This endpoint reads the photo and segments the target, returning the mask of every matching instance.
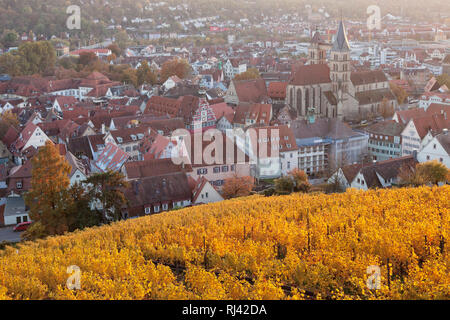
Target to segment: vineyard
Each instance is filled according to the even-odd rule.
[[[450,299],[449,244],[450,185],[444,187],[363,191],[351,190],[343,194],[330,195],[316,194],[309,195],[297,194],[279,197],[266,197],[256,196],[185,209],[116,223],[34,242],[27,242],[0,251],[0,299]],[[79,266],[79,289],[68,289],[69,266]],[[378,266],[380,283],[376,288],[368,286],[368,278],[378,277],[367,272],[369,266]]]

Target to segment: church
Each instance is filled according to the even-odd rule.
[[[384,72],[380,70],[352,71],[350,53],[351,51],[343,22],[341,20],[333,43],[329,43],[323,40],[317,29],[312,39],[308,52],[308,63],[297,68],[290,78],[287,88],[286,97],[286,103],[292,111],[296,112],[299,119],[305,119],[311,116],[327,118],[336,118],[347,121],[360,121],[372,117],[383,115],[383,108],[397,109],[397,101],[389,86],[389,82]]]

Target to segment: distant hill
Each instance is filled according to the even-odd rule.
[[[145,217],[35,242],[20,244],[17,248],[9,247],[0,252],[0,299],[199,299],[318,299],[450,299],[450,291],[448,270],[450,262],[448,244],[450,225],[450,186],[430,188],[375,190],[366,192],[351,190],[344,194],[326,195],[294,195],[278,197],[266,197],[254,196]],[[80,289],[76,293],[66,288],[67,270],[72,264],[80,268]],[[371,285],[372,291],[367,287],[368,271],[380,271],[381,280],[379,289]]]

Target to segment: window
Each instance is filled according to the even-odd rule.
[[[27,222],[28,220],[28,216],[23,216],[22,220],[23,218],[23,222]]]
[[[235,169],[235,165],[231,165],[231,171],[233,171],[234,173]]]
[[[168,210],[168,204],[163,204],[162,207],[163,210]]]
[[[155,213],[160,211],[160,206],[158,205],[159,206],[154,206],[154,211]]]
[[[208,192],[206,192],[205,195],[206,198],[208,198]]]
[[[145,210],[145,214],[150,214],[151,212],[151,208],[150,207],[146,207]]]
[[[19,216],[20,217],[16,217],[16,222],[17,224],[21,223],[21,217]]]
[[[214,167],[213,169],[213,173],[220,173],[220,167]]]
[[[197,172],[198,175],[207,174],[207,169],[205,168],[201,169],[198,169]]]
[[[427,160],[430,160],[430,156],[428,154],[427,156]]]
[[[229,169],[228,166],[222,166],[222,172],[228,172]]]
[[[22,182],[17,182],[16,185],[17,190],[18,189],[22,189]]]

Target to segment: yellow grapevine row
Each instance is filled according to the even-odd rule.
[[[327,195],[320,194],[312,195],[295,194],[281,197],[248,197],[126,221],[35,242],[20,244],[18,248],[8,247],[0,253],[0,299],[286,299],[448,299],[450,295],[449,261],[448,256],[449,241],[450,185],[444,187],[362,191],[351,190],[343,194]],[[80,271],[80,287],[74,289],[67,286],[68,266],[76,266]],[[375,289],[366,281],[371,277],[380,280]],[[379,272],[374,274],[366,273],[370,266]]]

